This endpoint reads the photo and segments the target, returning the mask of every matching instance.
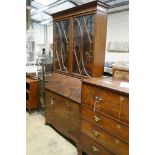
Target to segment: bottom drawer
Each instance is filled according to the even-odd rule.
[[[58,114],[56,113],[55,112],[53,116],[52,112],[50,115],[49,112],[46,116],[47,123],[51,125],[57,129],[57,130],[65,135],[70,138],[78,142],[79,142],[79,137],[80,129],[70,122],[70,119],[66,119]]]
[[[101,145],[99,144],[91,138],[82,132],[80,134],[80,142],[82,146],[85,149],[89,152],[93,154],[91,155],[114,155],[114,153],[109,150]]]

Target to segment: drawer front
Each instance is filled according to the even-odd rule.
[[[69,123],[70,126],[68,126],[68,130],[67,131],[70,136],[70,138],[77,141],[78,142],[79,142],[80,132],[80,128],[76,126],[73,124],[72,125],[69,121],[70,125]]]
[[[71,122],[76,125],[79,126],[80,120],[80,105],[77,103],[75,103],[65,98],[51,92],[47,91],[46,90],[45,97],[45,112],[46,110],[48,114],[49,112],[55,114],[53,113],[58,113],[60,117],[66,119],[70,119],[70,123]]]
[[[106,148],[99,144],[91,138],[85,134],[81,132],[80,135],[80,142],[82,146],[86,149],[93,155],[113,155],[115,154]]]
[[[129,101],[129,100],[128,96],[123,95],[110,90],[98,87],[92,86],[87,84],[83,84],[82,89],[82,104],[84,104],[92,108],[93,108],[94,111],[97,110],[109,115],[113,117],[121,120],[127,123],[128,123],[129,119],[128,121]],[[122,111],[122,107],[124,107],[124,108]],[[123,111],[123,113],[121,112]]]
[[[92,110],[84,106],[82,106],[82,117],[92,122],[96,125],[115,135],[120,137],[126,141],[130,140],[129,139],[129,127],[117,121],[103,115],[97,112],[95,112]]]
[[[121,155],[127,155],[129,154],[128,147],[128,143],[125,142],[118,138],[114,136],[113,136],[104,130],[83,119],[81,121],[81,130],[88,135],[110,150],[111,150],[115,153]]]

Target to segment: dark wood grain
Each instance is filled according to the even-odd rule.
[[[81,84],[82,86],[81,80],[76,78],[64,75],[62,74],[54,73],[52,74],[51,75],[51,76],[46,77],[46,80],[49,82],[46,82],[45,87],[45,89],[49,90],[72,100],[78,103],[81,103]]]

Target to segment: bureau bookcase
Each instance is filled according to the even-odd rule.
[[[128,133],[128,109],[129,99],[128,88],[124,89],[120,87],[122,81],[112,78],[101,77],[103,74],[105,54],[107,23],[107,10],[108,6],[101,1],[97,0],[89,3],[56,13],[52,14],[53,20],[53,41],[54,71],[51,75],[46,76],[45,93],[45,124],[49,124],[60,133],[74,142],[77,147],[78,155],[82,155],[84,151],[88,155],[128,155],[128,142],[129,138]]]

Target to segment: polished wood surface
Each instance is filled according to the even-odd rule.
[[[110,77],[102,76],[104,77],[91,78],[85,79],[84,78],[83,83],[89,83],[94,86],[101,87],[101,88],[106,87],[106,89],[109,89],[113,91],[119,92],[123,94],[129,94],[129,82],[127,80],[117,79]],[[122,85],[125,84],[125,86]]]
[[[33,78],[27,77],[26,78],[26,107],[29,111],[29,115],[31,111],[31,109],[38,109],[39,107],[39,81]]]
[[[106,39],[107,23],[107,11],[108,5],[105,4],[99,1],[96,1],[82,5],[54,14],[52,14],[54,26],[53,38],[54,38],[53,42],[54,60],[54,70],[64,74],[68,74],[73,76],[86,77],[97,77],[103,75],[105,52]]]
[[[45,84],[45,88],[60,95],[70,99],[70,100],[74,101],[78,103],[81,103],[81,88],[82,84],[81,80],[76,78],[64,75],[62,74],[55,73],[51,74],[52,75],[46,77],[46,81],[47,81]]]

